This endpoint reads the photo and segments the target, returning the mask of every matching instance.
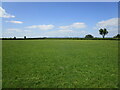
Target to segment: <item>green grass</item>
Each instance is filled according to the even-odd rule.
[[[3,42],[3,88],[56,88],[117,88],[118,86],[118,41],[102,40],[50,40],[7,40]]]

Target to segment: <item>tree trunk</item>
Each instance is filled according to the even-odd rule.
[[[103,38],[105,38],[105,35],[103,35]]]

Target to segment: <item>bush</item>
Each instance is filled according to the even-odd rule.
[[[91,35],[89,34],[84,37],[86,38],[95,38]]]
[[[117,35],[112,38],[120,38],[120,34],[117,34]]]

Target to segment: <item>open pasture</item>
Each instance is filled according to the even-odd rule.
[[[118,86],[118,41],[106,40],[3,40],[3,51],[2,55],[3,61],[2,60],[3,72],[3,88],[117,88]]]

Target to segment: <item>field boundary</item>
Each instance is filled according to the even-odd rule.
[[[120,40],[120,38],[24,38],[26,39],[22,38],[1,38],[0,40]]]

